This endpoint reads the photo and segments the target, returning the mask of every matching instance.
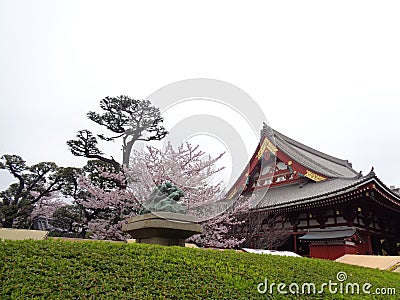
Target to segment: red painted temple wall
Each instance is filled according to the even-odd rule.
[[[334,260],[344,255],[345,254],[358,254],[357,247],[356,245],[336,244],[338,245],[326,244],[311,244],[310,247],[310,257],[315,258]]]

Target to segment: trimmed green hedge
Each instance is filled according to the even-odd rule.
[[[101,242],[72,242],[47,240],[45,241],[0,241],[1,271],[0,278],[2,299],[25,299],[29,298],[42,299],[289,299],[323,298],[330,299],[400,299],[400,274],[352,266],[323,260],[242,253],[231,251],[221,251],[147,245]],[[396,296],[382,297],[371,295],[326,294],[320,295],[282,295],[277,292],[276,286],[273,294],[259,294],[256,286],[267,278],[269,282],[289,284],[295,282],[300,285],[305,282],[314,282],[317,286],[329,281],[338,282],[336,276],[338,272],[346,272],[348,279],[344,281],[362,284],[368,281],[374,287],[369,290],[374,291],[376,287],[396,288]]]

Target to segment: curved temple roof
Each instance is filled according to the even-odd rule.
[[[303,236],[299,238],[302,240],[319,240],[336,239],[340,239],[349,238],[356,234],[356,228],[354,227],[340,226],[337,227],[321,229],[317,229],[311,230]]]
[[[277,148],[285,153],[299,163],[308,168],[320,174],[331,178],[340,177],[351,178],[359,174],[352,168],[352,164],[346,160],[339,159],[321,152],[298,142],[282,134],[275,130],[273,132]]]
[[[319,199],[323,199],[351,191],[357,188],[359,184],[363,184],[369,179],[373,178],[375,174],[371,173],[363,177],[343,178],[335,178],[317,182],[308,181],[279,187],[270,188],[261,201],[258,206],[261,207],[281,208],[295,205],[299,205],[311,202],[318,201]]]
[[[374,183],[382,189],[394,202],[396,207],[400,207],[400,196],[396,194],[383,184],[373,171],[364,176],[353,169],[352,165],[349,161],[337,158],[321,152],[296,141],[271,128],[264,124],[261,134],[260,142],[250,163],[257,158],[256,154],[261,148],[261,144],[265,138],[275,144],[278,156],[282,153],[294,161],[306,168],[326,177],[324,180],[316,181],[306,178],[289,184],[270,187],[263,197],[255,209],[263,209],[267,208],[278,209],[284,209],[296,206],[307,206],[311,203],[317,203],[322,200],[353,192],[358,190],[362,186],[370,183]],[[245,170],[237,182],[243,182],[243,176],[247,176]]]

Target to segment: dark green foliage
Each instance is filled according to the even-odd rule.
[[[122,95],[115,97],[106,97],[100,101],[100,106],[103,111],[102,114],[96,112],[90,111],[87,115],[89,119],[105,127],[117,135],[112,137],[106,137],[103,135],[98,135],[102,139],[108,141],[114,140],[119,137],[128,136],[132,136],[136,140],[144,140],[146,141],[162,139],[167,133],[165,129],[161,125],[163,119],[161,116],[159,108],[152,106],[150,101],[146,100],[139,100],[133,99],[127,96]],[[143,134],[145,132],[150,134],[144,138]]]
[[[118,173],[118,169],[114,168],[114,166],[110,164],[100,160],[89,160],[86,165],[82,169],[83,173],[91,180],[92,185],[105,191],[109,191],[118,188],[126,188],[126,180],[123,181],[104,176],[103,172],[109,173],[116,174]]]
[[[91,111],[86,115],[89,119],[111,131],[111,136],[106,136],[102,134],[97,135],[99,138],[106,141],[114,141],[122,137],[123,160],[122,165],[129,167],[129,160],[133,145],[137,141],[143,141],[160,140],[165,137],[168,133],[162,125],[163,121],[161,114],[160,109],[152,105],[150,101],[133,99],[127,96],[122,95],[115,97],[106,97],[100,101],[101,113]],[[114,159],[103,156],[97,145],[98,143],[96,138],[89,130],[82,130],[78,132],[75,140],[69,140],[67,143],[72,153],[77,156],[82,156],[93,159],[98,159],[111,164],[119,171],[120,165]]]
[[[86,157],[92,159],[100,160],[111,165],[119,172],[121,165],[111,157],[111,158],[104,157],[102,152],[98,149],[98,142],[95,136],[88,130],[80,130],[76,136],[76,139],[67,141],[67,144],[72,154],[76,156],[81,156]]]
[[[53,227],[58,229],[59,231],[64,232],[71,233],[76,232],[74,225],[76,222],[77,224],[81,223],[81,212],[77,206],[75,205],[68,205],[60,208],[55,211],[50,222],[50,223]]]
[[[5,154],[0,159],[0,169],[7,171],[14,177],[17,182],[12,184],[5,190],[0,192],[0,222],[3,227],[9,227],[28,228],[32,225],[29,217],[35,204],[43,198],[51,196],[59,192],[72,197],[76,191],[77,186],[76,175],[79,170],[75,168],[66,167],[68,168],[59,167],[53,162],[41,162],[28,167],[25,162],[19,155],[9,155]]]
[[[77,140],[73,140],[67,141],[67,145],[69,146],[71,151],[73,155],[78,156],[87,156],[85,157],[104,154],[98,149],[98,144],[97,140],[89,130],[79,130],[77,136]]]
[[[352,266],[323,260],[262,255],[234,252],[145,245],[101,242],[79,242],[73,243],[60,241],[49,240],[45,241],[0,241],[0,263],[4,263],[0,276],[2,299],[25,299],[29,298],[44,299],[296,299],[300,297],[276,294],[270,295],[259,295],[256,286],[266,278],[272,282],[298,283],[313,282],[320,284],[329,280],[336,280],[336,274],[340,271],[348,273],[348,281],[361,283],[369,282],[375,287],[395,287],[400,294],[400,274]],[[373,295],[365,296],[337,295],[325,294],[324,299],[374,299]],[[322,299],[321,295],[315,295],[312,299]],[[385,297],[382,299],[398,299],[398,297]],[[302,295],[300,299],[308,299]]]

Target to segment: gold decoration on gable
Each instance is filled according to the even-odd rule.
[[[305,177],[309,178],[314,181],[317,182],[322,181],[326,179],[326,177],[319,175],[308,170],[306,170],[306,172]]]
[[[268,150],[275,155],[277,155],[276,154],[278,150],[273,143],[270,142],[269,139],[265,138],[258,152],[257,157],[259,159],[261,158],[265,151],[266,150]]]

